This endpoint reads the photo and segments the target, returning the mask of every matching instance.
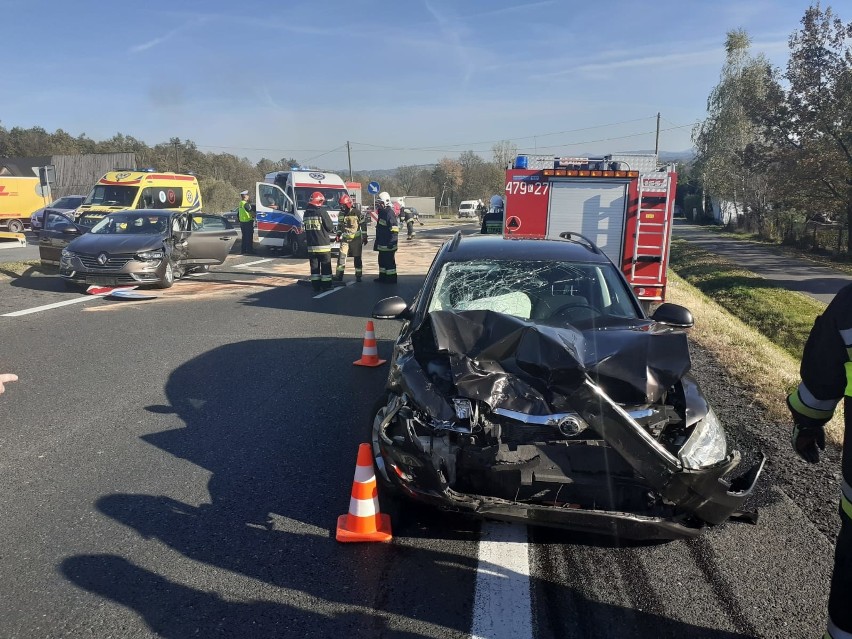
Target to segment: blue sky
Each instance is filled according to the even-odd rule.
[[[354,170],[429,163],[471,148],[489,159],[492,143],[507,138],[528,151],[580,154],[653,149],[656,112],[662,112],[661,150],[678,151],[691,147],[690,124],[704,116],[707,95],[718,80],[726,31],[742,26],[752,35],[755,51],[762,51],[778,66],[786,63],[787,39],[810,3],[805,0],[680,0],[581,2],[573,0],[443,0],[231,2],[220,0],[136,3],[29,0],[2,0],[4,89],[0,101],[0,122],[5,127],[37,125],[101,139],[120,131],[153,144],[174,136],[195,141],[203,150],[228,152],[253,159],[291,157],[328,168],[346,166],[345,150],[336,150],[350,140]],[[852,13],[835,3],[841,18],[852,21]]]

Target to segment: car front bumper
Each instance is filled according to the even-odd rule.
[[[64,279],[81,284],[91,284],[105,286],[158,284],[163,280],[166,267],[166,260],[146,261],[122,258],[109,262],[105,265],[96,267],[92,266],[93,257],[88,256],[75,255],[61,258],[59,275]]]

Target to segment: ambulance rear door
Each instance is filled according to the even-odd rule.
[[[303,232],[301,218],[298,214],[291,198],[277,185],[257,181],[255,197],[256,224],[259,243],[263,246],[269,246],[282,247],[288,244],[290,234],[299,234]]]

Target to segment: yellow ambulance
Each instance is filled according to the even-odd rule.
[[[92,225],[109,213],[130,209],[166,209],[190,212],[199,212],[203,203],[197,179],[194,175],[166,172],[157,172],[152,169],[140,170],[128,170],[109,171],[95,185],[78,210],[78,222],[85,225]]]

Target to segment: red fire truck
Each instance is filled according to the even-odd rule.
[[[507,171],[504,237],[557,238],[566,232],[579,234],[595,243],[622,271],[645,307],[665,301],[670,242],[677,175],[671,166],[659,167],[656,155],[612,155],[596,158],[588,157],[518,156]]]

